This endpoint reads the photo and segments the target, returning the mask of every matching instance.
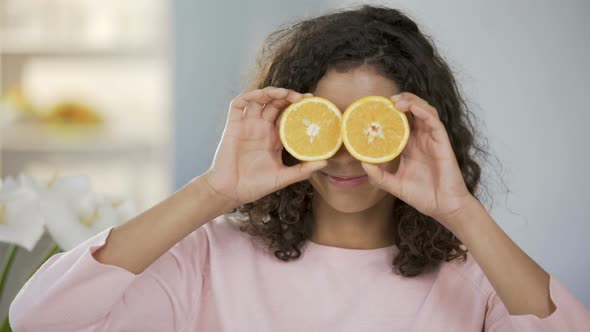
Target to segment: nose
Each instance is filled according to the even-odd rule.
[[[344,165],[357,162],[357,160],[351,155],[343,144],[337,152],[330,160],[331,161]]]

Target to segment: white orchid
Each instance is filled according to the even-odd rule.
[[[41,188],[33,178],[21,175],[16,179],[8,178],[2,183],[0,180],[0,242],[14,244],[22,247],[29,251],[33,249],[44,233],[44,221],[40,213],[38,201],[39,195]]]
[[[114,200],[93,191],[88,176],[73,176],[59,177],[55,176],[45,184],[40,184],[34,178],[20,174],[17,178],[7,177],[3,184],[0,179],[0,242],[15,244],[31,251],[35,246],[43,234],[45,226],[53,239],[62,250],[68,250],[103,230],[126,221],[136,214],[136,208],[130,201]]]
[[[49,188],[41,200],[40,205],[47,229],[55,242],[64,250],[69,250],[103,230],[122,223],[126,221],[137,212],[131,202],[115,201],[92,191],[89,178],[84,176],[58,178]]]
[[[1,300],[6,279],[16,256],[19,246],[31,251],[42,236],[46,227],[55,243],[50,247],[41,260],[37,268],[53,255],[63,250],[69,250],[103,230],[126,221],[136,214],[135,206],[130,201],[114,200],[92,191],[89,178],[85,176],[55,177],[41,185],[33,178],[21,175],[16,178],[8,178],[3,182],[0,178],[0,242],[10,243],[0,275],[0,300]],[[4,325],[9,321],[6,316]]]

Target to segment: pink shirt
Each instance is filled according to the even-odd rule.
[[[465,263],[454,261],[445,263],[436,271],[413,278],[400,277],[391,271],[393,257],[398,250],[395,246],[370,250],[343,249],[307,242],[300,259],[290,262],[281,262],[245,233],[241,232],[232,217],[222,216],[198,229],[177,244],[141,274],[135,275],[123,269],[97,262],[91,254],[104,244],[109,234],[106,230],[70,251],[52,257],[21,290],[11,306],[10,321],[15,332],[34,331],[109,331],[159,331],[413,331],[590,331],[590,312],[552,277],[550,283],[550,291],[557,310],[543,320],[533,315],[510,315],[471,255]]]

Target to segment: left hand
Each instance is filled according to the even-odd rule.
[[[446,130],[439,118],[438,111],[424,100],[413,94],[405,92],[391,97],[399,110],[405,113],[411,113],[414,117],[413,128],[407,145],[400,156],[400,161],[398,170],[393,174],[374,164],[361,163],[368,175],[370,183],[386,191],[410,205],[420,212],[433,218],[449,228],[450,224],[449,220],[474,198],[469,192],[463,178]]]

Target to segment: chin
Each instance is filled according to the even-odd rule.
[[[388,194],[384,191],[372,186],[368,182],[352,187],[340,187],[331,182],[328,177],[320,172],[316,172],[309,180],[313,187],[316,197],[336,211],[343,213],[356,213],[364,211],[373,207],[383,200]]]

